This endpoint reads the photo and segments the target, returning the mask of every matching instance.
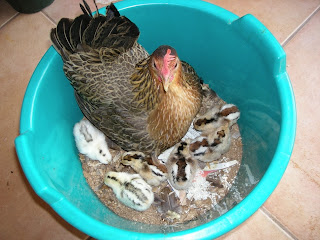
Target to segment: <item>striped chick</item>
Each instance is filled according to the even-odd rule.
[[[105,175],[104,183],[111,188],[112,188],[118,200],[125,205],[133,209],[140,211],[144,211],[148,209],[154,200],[154,195],[152,191],[152,187],[148,184],[141,178],[139,174],[131,174],[123,172],[114,172],[110,171]]]
[[[189,188],[195,176],[195,174],[198,168],[198,165],[196,160],[192,158],[189,152],[189,143],[185,141],[181,141],[180,143],[176,144],[169,157],[166,163],[167,168],[168,172],[168,179],[170,183],[175,189],[180,190],[184,190]]]
[[[215,131],[211,132],[207,131],[202,133],[202,135],[191,141],[189,149],[192,157],[200,161],[207,162],[211,162],[220,158],[222,154],[223,154],[229,151],[231,143],[230,130],[229,125],[229,121],[225,120],[223,125],[218,127]]]
[[[158,186],[164,181],[167,179],[167,170],[165,166],[161,164],[157,164],[152,161],[150,157],[146,157],[144,153],[140,152],[127,152],[122,155],[122,159],[121,162],[123,165],[130,166],[149,184],[152,186]]]
[[[193,124],[195,129],[199,131],[210,131],[214,130],[223,124],[224,124],[224,120],[230,121],[229,122],[229,127],[230,127],[237,122],[237,121],[240,117],[240,112],[238,108],[233,104],[224,104],[219,110],[216,106],[203,115],[200,116],[195,118]]]

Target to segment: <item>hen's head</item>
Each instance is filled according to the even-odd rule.
[[[157,80],[161,83],[162,83],[164,91],[167,92],[171,83],[177,82],[180,76],[181,70],[181,62],[179,58],[175,49],[171,47],[166,45],[161,45],[163,46],[158,47],[152,54],[150,58],[149,67],[150,70],[153,74],[156,80]]]

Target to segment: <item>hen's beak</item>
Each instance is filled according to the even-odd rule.
[[[174,77],[170,72],[169,74],[163,75],[162,76],[162,80],[164,91],[167,92],[172,81],[173,81]]]
[[[165,78],[163,82],[164,91],[167,92],[170,84],[170,82],[169,78]]]

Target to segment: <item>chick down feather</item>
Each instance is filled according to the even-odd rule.
[[[85,155],[92,160],[97,160],[104,164],[108,164],[112,159],[112,155],[110,154],[108,146],[104,134],[96,128],[86,119],[82,119],[81,121],[75,124],[73,131],[74,136],[77,148],[79,152]]]
[[[131,174],[124,172],[113,172],[111,171],[106,174],[104,181],[105,184],[113,189],[114,194],[116,195],[117,199],[125,205],[133,209],[140,211],[145,211],[150,207],[154,200],[154,195],[151,186],[146,183],[140,176],[139,174]]]

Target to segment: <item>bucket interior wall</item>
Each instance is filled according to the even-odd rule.
[[[100,202],[86,182],[83,176],[74,141],[72,131],[74,124],[82,118],[82,114],[75,101],[73,90],[63,72],[62,68],[63,64],[59,55],[51,48],[47,53],[53,56],[39,84],[34,102],[33,116],[31,120],[34,137],[31,151],[43,178],[54,188],[61,193],[75,206],[85,213],[106,224],[127,230],[149,232],[165,232],[178,231],[197,226],[216,218],[246,197],[262,177],[269,166],[276,148],[280,131],[281,109],[275,80],[273,67],[266,63],[270,57],[265,50],[258,50],[259,40],[258,34],[246,35],[236,30],[243,20],[230,13],[227,17],[221,18],[218,7],[216,16],[211,15],[204,10],[200,11],[185,7],[178,6],[173,9],[163,4],[156,4],[123,9],[119,12],[126,16],[139,26],[141,33],[139,41],[150,53],[160,45],[166,44],[175,47],[180,58],[193,66],[200,77],[214,89],[221,98],[238,106],[241,112],[239,123],[243,144],[243,154],[242,165],[234,185],[225,199],[213,210],[204,216],[196,220],[177,227],[149,226],[120,218],[113,213]],[[121,10],[121,1],[118,6]]]

